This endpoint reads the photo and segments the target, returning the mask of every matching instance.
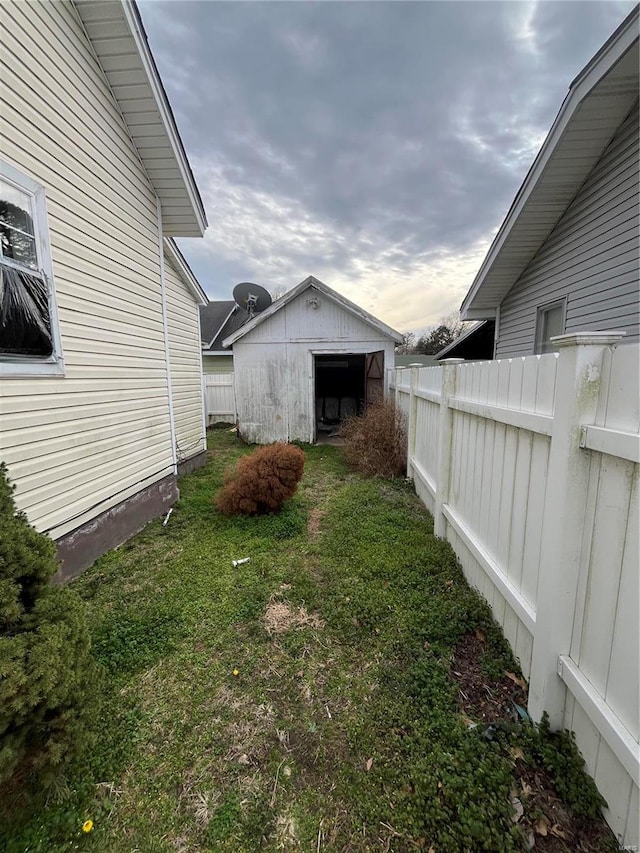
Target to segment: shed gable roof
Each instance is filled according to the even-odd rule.
[[[204,207],[181,140],[170,105],[149,47],[141,17],[134,0],[74,0],[79,16],[116,100],[149,179],[161,203],[163,231],[167,237],[202,237],[207,226]]]
[[[637,6],[574,80],[553,124],[510,208],[461,306],[462,320],[487,319],[495,316],[497,307],[525,270],[558,223],[618,129],[638,99],[639,80],[638,23],[639,12]]]
[[[271,317],[309,288],[313,287],[364,322],[373,327],[379,332],[398,343],[402,343],[403,339],[401,334],[355,304],[313,276],[309,276],[273,303],[270,307],[256,316],[235,332],[224,339],[223,346],[228,347]]]

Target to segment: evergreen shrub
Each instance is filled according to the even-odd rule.
[[[0,799],[7,785],[15,786],[31,780],[42,786],[53,781],[62,769],[87,746],[98,704],[100,670],[90,654],[90,639],[82,600],[71,589],[52,586],[51,579],[57,568],[54,542],[30,525],[24,513],[17,511],[4,463],[0,463]]]
[[[225,484],[215,497],[215,505],[224,515],[258,515],[276,512],[280,509],[284,501],[292,497],[302,476],[305,460],[305,456],[302,450],[290,444],[280,443],[260,448],[239,460],[235,469],[225,477]]]

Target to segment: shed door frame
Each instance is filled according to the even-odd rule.
[[[382,387],[384,396],[387,392],[387,383],[388,379],[385,367],[387,360],[387,352],[382,342],[370,342],[359,345],[355,342],[351,347],[312,349],[307,350],[307,360],[309,381],[308,410],[311,414],[310,432],[309,443],[315,444],[317,439],[316,430],[315,385],[316,381],[315,366],[315,356],[332,355],[370,355],[378,352],[382,353],[383,373]],[[366,364],[365,366],[365,381],[366,379]]]
[[[385,365],[384,350],[378,350],[365,353],[365,406],[384,398],[385,390]]]

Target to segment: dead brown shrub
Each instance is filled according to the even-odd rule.
[[[407,442],[406,421],[403,413],[396,408],[392,401],[380,400],[369,405],[361,416],[348,418],[338,432],[345,442],[344,449],[345,456],[351,467],[369,476],[391,478],[404,475],[406,471],[406,456]]]
[[[235,470],[225,476],[225,484],[215,497],[215,505],[225,515],[241,514],[246,515],[259,515],[278,511],[284,501],[292,497],[302,476],[305,459],[303,451],[290,444],[280,443],[263,447],[244,457],[238,462]]]

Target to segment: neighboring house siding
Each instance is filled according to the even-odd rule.
[[[233,355],[213,356],[202,355],[203,372],[206,374],[233,373],[234,369],[233,359]]]
[[[183,461],[205,450],[200,347],[199,312],[195,299],[174,268],[170,259],[165,257],[165,278],[167,294],[168,331],[173,404],[178,462]]]
[[[636,104],[552,233],[500,306],[499,340],[496,349],[496,357],[533,355],[537,307],[567,295],[565,332],[620,329],[627,332],[626,341],[638,340],[639,331],[638,302],[638,108]]]
[[[2,158],[46,186],[48,218],[65,370],[65,377],[7,378],[1,381],[0,457],[8,463],[10,476],[17,484],[17,502],[37,528],[58,538],[173,471],[160,284],[160,263],[156,200],[113,97],[72,4],[58,3],[3,3],[2,104],[0,123]]]

